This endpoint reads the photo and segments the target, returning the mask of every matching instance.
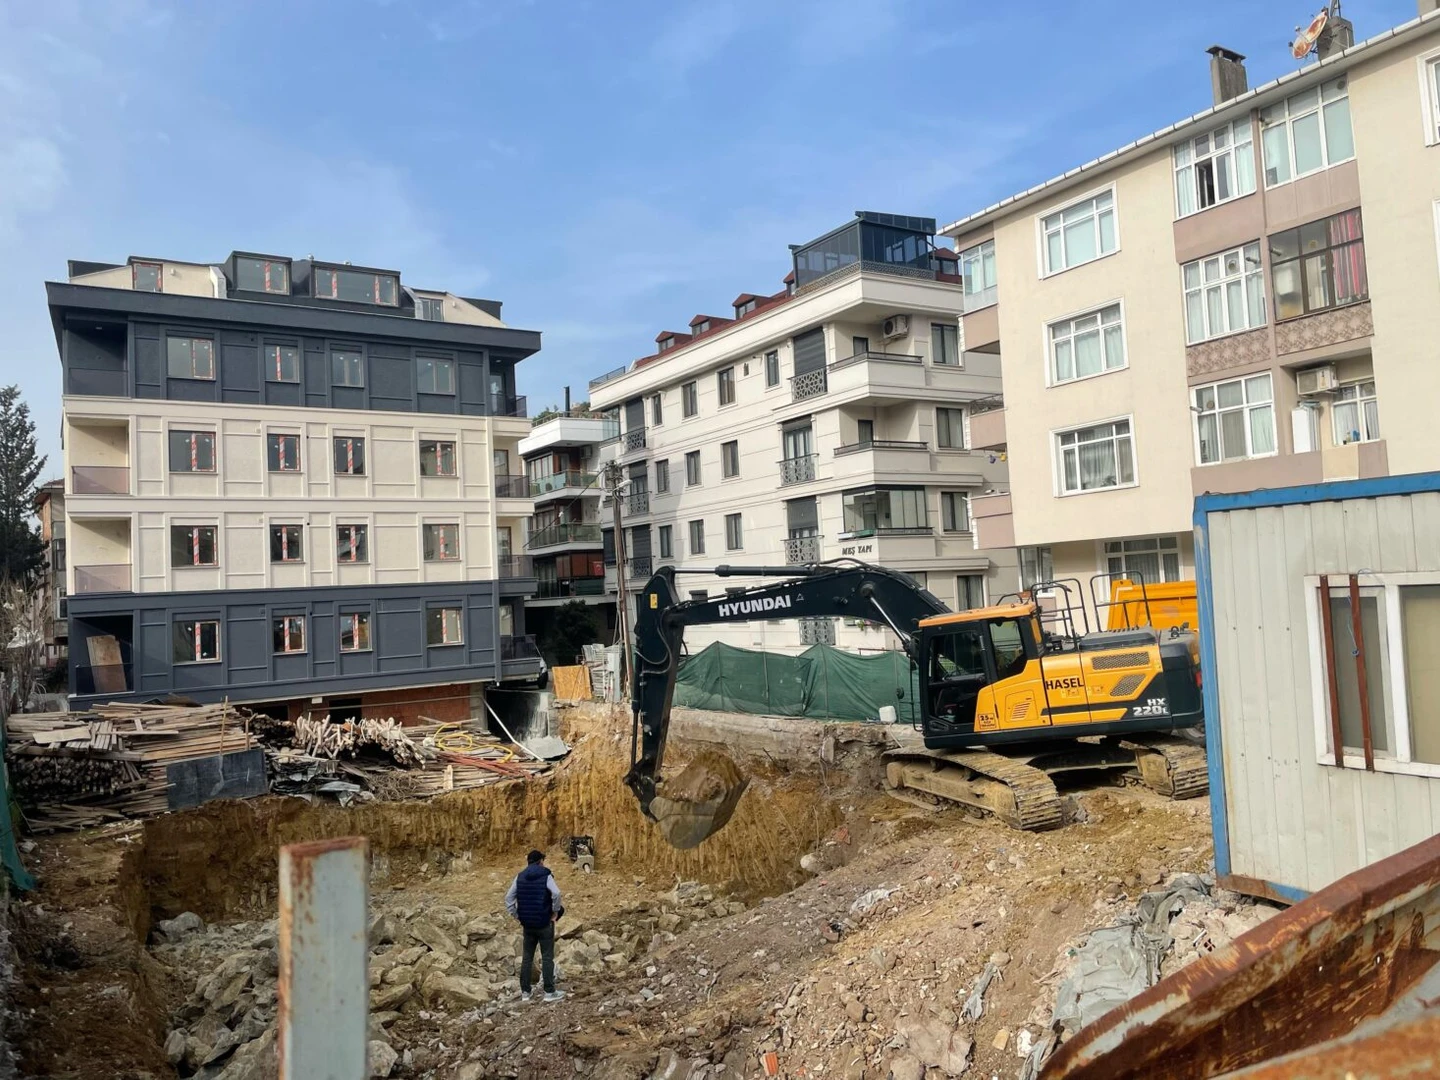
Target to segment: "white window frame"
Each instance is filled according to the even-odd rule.
[[[1054,475],[1054,492],[1057,497],[1066,498],[1091,494],[1098,492],[1121,490],[1138,487],[1140,482],[1139,471],[1140,456],[1138,452],[1133,414],[1098,419],[1082,424],[1053,429],[1050,434]],[[1123,438],[1128,438],[1130,444],[1132,480],[1119,482],[1120,469],[1117,448],[1117,483],[1103,487],[1066,489],[1064,477],[1064,447],[1061,442],[1063,436],[1108,424],[1112,424],[1127,423],[1130,430],[1124,435],[1111,434],[1110,439],[1112,444]],[[1077,480],[1079,475],[1077,442]]]
[[[1119,252],[1122,245],[1118,209],[1118,198],[1115,184],[1091,191],[1041,212],[1036,217],[1037,264],[1040,270],[1040,278],[1047,278],[1099,260]],[[1047,220],[1063,216],[1065,212],[1076,208],[1088,202],[1096,202],[1107,195],[1110,200],[1109,207],[1114,236],[1114,246],[1108,251],[1101,250],[1101,237],[1099,225],[1100,208],[1095,208],[1094,217],[1097,256],[1082,262],[1070,263],[1051,268],[1048,261]],[[1062,235],[1062,256],[1064,248],[1062,222],[1059,230]]]
[[[1043,344],[1047,359],[1046,372],[1047,387],[1059,386],[1105,376],[1128,368],[1128,345],[1125,328],[1125,308],[1123,299],[1115,299],[1105,303],[1050,321],[1043,328]],[[1113,367],[1103,367],[1100,371],[1085,375],[1074,375],[1063,379],[1058,376],[1055,329],[1068,324],[1070,329],[1065,339],[1071,342],[1071,363],[1074,368],[1075,322],[1092,317],[1099,319],[1095,331],[1100,334],[1102,354],[1102,359],[1108,358],[1105,347],[1104,331],[1107,325],[1103,320],[1105,313],[1113,308],[1118,310],[1117,324],[1120,331],[1121,364]]]
[[[1272,189],[1354,159],[1354,118],[1349,106],[1348,76],[1343,74],[1333,79],[1328,79],[1261,110],[1261,138],[1260,167],[1264,176],[1264,189]],[[1313,114],[1317,116],[1321,153],[1321,165],[1301,173],[1297,168],[1293,130],[1295,122]],[[1325,106],[1333,106],[1342,100],[1346,103],[1347,119],[1350,125],[1352,146],[1350,156],[1331,159],[1325,125]],[[1288,176],[1271,183],[1268,177],[1268,160],[1265,147],[1265,131],[1279,124],[1284,127],[1286,146],[1286,164],[1290,171]],[[1316,92],[1316,103],[1312,109],[1309,105],[1299,106],[1301,111],[1292,113],[1291,102],[1312,90]],[[1338,95],[1328,101],[1324,97],[1325,89],[1338,82],[1345,84]],[[1276,112],[1279,117],[1267,124],[1266,113]]]
[[[1412,741],[1406,673],[1402,606],[1399,591],[1402,586],[1440,585],[1440,573],[1426,572],[1357,573],[1358,585],[1363,594],[1381,595],[1381,608],[1379,624],[1384,666],[1389,666],[1384,691],[1391,715],[1380,718],[1380,723],[1393,723],[1393,752],[1373,752],[1375,771],[1440,778],[1440,764],[1411,761]],[[1326,578],[1318,574],[1304,577],[1313,715],[1315,719],[1316,763],[1335,767],[1334,754],[1330,744],[1329,693],[1320,613],[1321,587]],[[1345,575],[1328,575],[1332,596],[1348,596],[1349,578]],[[1364,754],[1342,753],[1343,768],[1365,770]]]
[[[444,314],[444,297],[425,296],[417,294],[415,298],[415,318],[426,321],[445,321]]]
[[[416,358],[416,367],[417,393],[421,393],[448,396],[454,396],[457,392],[456,381],[456,362],[453,358],[423,355]],[[431,387],[427,389],[421,387],[421,368],[428,365]],[[441,388],[441,372],[444,373],[445,388]]]
[[[728,440],[721,445],[722,480],[732,480],[740,477],[740,464],[741,460],[739,440]],[[728,450],[733,446],[733,471],[730,468],[732,461],[728,460]]]
[[[763,361],[765,372],[765,385],[767,390],[777,388],[781,383],[779,350],[766,350]],[[772,372],[774,377],[772,382]]]
[[[1259,240],[1201,258],[1181,266],[1182,297],[1187,346],[1253,330],[1266,325],[1265,271]],[[1241,303],[1245,310],[1245,325],[1233,330],[1227,329],[1231,321],[1231,312],[1229,284],[1237,281],[1241,287]],[[1222,319],[1225,325],[1217,331],[1210,324],[1208,294],[1213,290],[1219,290]],[[1191,337],[1189,306],[1192,295],[1196,297],[1200,305],[1202,337]],[[1252,282],[1259,282],[1259,313],[1250,311],[1252,299],[1249,288]],[[1237,274],[1227,274],[1225,268],[1232,256],[1238,259],[1240,268]],[[1219,276],[1212,280],[1206,281],[1207,264],[1216,263]],[[1253,269],[1247,269],[1246,258],[1252,248],[1255,260]],[[1188,277],[1193,267],[1195,283],[1191,284]]]
[[[743,550],[743,515],[737,512],[725,515],[725,539],[727,551],[738,551]],[[732,536],[732,524],[734,528],[734,535]]]
[[[692,556],[705,554],[705,536],[704,519],[692,519],[687,522],[687,536],[689,551]]]
[[[1198,467],[1207,467],[1247,460],[1267,458],[1279,454],[1279,426],[1276,407],[1274,377],[1272,372],[1262,371],[1189,387],[1192,422],[1194,461]],[[1221,438],[1221,418],[1225,413],[1239,411],[1246,414],[1245,431],[1246,453],[1241,457],[1220,457],[1210,462],[1203,462],[1200,431],[1200,421],[1203,416],[1212,415],[1216,417],[1216,439]],[[1256,454],[1253,449],[1253,437],[1249,412],[1269,406],[1271,415],[1273,447],[1270,451]],[[1220,407],[1219,402],[1219,387],[1240,382],[1242,389],[1242,404]],[[1267,377],[1270,381],[1270,396],[1268,400],[1249,401],[1248,386],[1250,380]],[[1199,393],[1205,390],[1213,391],[1216,401],[1214,409],[1201,409],[1197,401]]]
[[[1435,50],[1417,57],[1417,66],[1420,82],[1425,145],[1430,146],[1440,145],[1440,50]]]
[[[995,241],[993,237],[959,252],[957,269],[962,279],[962,311],[968,313],[993,306],[998,302],[998,274],[995,249]],[[971,290],[972,281],[978,281],[981,287]],[[967,266],[976,268],[974,274],[967,271]]]
[[[1194,215],[1254,193],[1257,184],[1253,122],[1248,112],[1243,118],[1188,138],[1172,146],[1172,164],[1174,172],[1175,214],[1177,220]],[[1207,161],[1212,163],[1212,175],[1217,177],[1215,201],[1205,206],[1200,205],[1200,194],[1196,181],[1200,165]],[[1219,159],[1228,158],[1231,194],[1223,199],[1218,197]],[[1181,203],[1182,173],[1188,173],[1184,182],[1192,185],[1195,209],[1184,210]],[[1249,149],[1248,188],[1241,160],[1242,147]],[[1201,138],[1207,142],[1207,150],[1203,153],[1197,152],[1196,143]],[[1216,136],[1223,135],[1224,145],[1217,145]]]
[[[1341,405],[1354,404],[1361,437],[1355,442],[1364,443],[1379,441],[1381,425],[1378,413],[1378,396],[1376,392],[1374,375],[1367,378],[1348,382],[1338,387],[1335,397],[1331,399],[1330,408],[1333,446],[1338,447],[1351,444],[1342,439],[1338,418]],[[1376,431],[1368,432],[1365,417],[1364,403],[1373,400],[1376,404]],[[1355,390],[1355,397],[1348,399],[1341,397],[1346,390]],[[1360,388],[1370,386],[1370,394],[1361,395]]]
[[[1169,579],[1164,578],[1164,556],[1174,554],[1176,561],[1176,582],[1185,581],[1186,566],[1184,560],[1179,536],[1175,534],[1160,534],[1162,535],[1136,536],[1096,540],[1099,573],[1108,576],[1114,574],[1109,565],[1110,558],[1120,559],[1122,569],[1120,574],[1112,576],[1111,581],[1130,577],[1131,571],[1127,564],[1129,555],[1155,555],[1161,567],[1161,581],[1146,581],[1146,586],[1167,583]],[[1124,544],[1142,542],[1153,545],[1140,550],[1124,551]],[[1115,552],[1107,550],[1109,544],[1119,544],[1122,550]],[[1172,546],[1166,547],[1161,545],[1161,541],[1170,541]]]

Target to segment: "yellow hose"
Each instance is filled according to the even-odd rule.
[[[517,756],[511,748],[477,740],[471,732],[465,731],[459,723],[445,723],[433,735],[435,747],[441,752],[467,754],[482,748],[495,751],[502,751],[505,756],[497,760],[506,761],[516,760]]]

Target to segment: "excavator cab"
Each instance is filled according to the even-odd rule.
[[[1034,605],[1017,603],[933,617],[919,622],[919,651],[925,659],[920,696],[925,706],[922,730],[927,734],[959,735],[976,731],[977,714],[994,699],[994,687],[1023,673],[1032,658],[1038,655],[1040,629]]]

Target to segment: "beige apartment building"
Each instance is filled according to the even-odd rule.
[[[1440,14],[1425,0],[1421,17],[1360,44],[1350,44],[1348,23],[1337,19],[1320,44],[1320,56],[1268,85],[1246,89],[1243,56],[1211,48],[1215,106],[943,228],[959,249],[967,302],[962,327],[965,350],[996,350],[1003,375],[1003,405],[972,417],[972,445],[1006,455],[1010,489],[973,500],[977,540],[982,549],[1018,548],[1023,578],[1079,578],[1087,595],[1094,574],[1142,574],[1147,581],[1193,578],[1192,507],[1193,496],[1436,469],[1440,456],[1431,410],[1440,393],[1435,357],[1440,335]]]
[[[905,571],[952,607],[974,608],[1017,588],[1013,554],[977,551],[968,511],[971,498],[1004,485],[1005,467],[998,454],[974,450],[969,437],[970,405],[1000,391],[998,358],[964,350],[959,339],[963,294],[951,251],[934,249],[934,219],[866,213],[809,244],[792,248],[792,271],[779,293],[738,295],[726,316],[697,314],[683,331],[661,332],[655,353],[590,382],[591,407],[619,414],[623,431],[601,457],[619,461],[628,480],[620,497],[626,566],[616,568],[611,507],[600,511],[612,590],[617,572],[633,594],[659,565],[704,570],[723,564],[786,566],[850,557]],[[864,623],[823,620],[742,623],[696,629],[688,642],[692,650],[717,639],[741,647],[793,652],[819,642],[860,650],[894,648],[893,635]],[[756,581],[701,573],[682,576],[681,591],[712,596]]]

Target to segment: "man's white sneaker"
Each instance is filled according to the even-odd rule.
[[[556,991],[547,992],[544,996],[544,1000],[547,1002],[554,1002],[562,1000],[565,995],[563,991],[556,990]]]

